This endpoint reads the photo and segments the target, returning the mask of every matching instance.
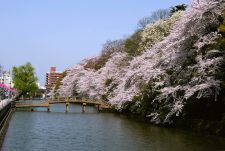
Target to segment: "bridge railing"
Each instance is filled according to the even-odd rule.
[[[68,101],[81,102],[81,101],[84,102],[88,101],[89,102],[100,102],[100,100],[96,100],[84,97],[78,97],[74,96],[72,97],[60,97],[52,98],[48,98],[49,101],[55,102],[59,101],[58,102],[66,101],[64,102]]]

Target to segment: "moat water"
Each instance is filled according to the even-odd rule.
[[[87,107],[86,113],[81,113],[81,106],[69,104],[69,112],[65,114],[65,105],[61,104],[51,105],[51,112],[46,112],[46,109],[37,109],[33,112],[25,111],[16,111],[12,118],[3,144],[2,151],[225,151],[225,139],[209,136],[203,136],[189,132],[173,129],[160,128],[155,126],[153,126],[148,123],[140,121],[123,116],[107,113],[98,113],[94,107]]]

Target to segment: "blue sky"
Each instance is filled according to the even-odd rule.
[[[86,57],[95,56],[100,53],[102,45],[108,40],[113,40],[125,37],[133,33],[137,27],[138,20],[146,16],[148,16],[154,11],[158,9],[171,7],[183,3],[188,4],[190,0],[0,0],[0,64],[4,66],[4,69],[10,70],[14,66],[18,66],[30,61],[35,68],[40,83],[44,86],[45,80],[45,73],[49,71],[50,66],[56,66],[57,70],[61,71],[79,62]]]

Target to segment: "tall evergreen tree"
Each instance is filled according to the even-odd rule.
[[[171,7],[170,13],[172,16],[175,12],[180,11],[185,11],[187,7],[187,5],[185,4],[180,4],[182,5],[177,5],[173,7]]]

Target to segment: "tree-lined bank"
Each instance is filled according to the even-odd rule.
[[[90,98],[107,100],[110,103],[119,111],[129,112],[147,117],[152,123],[164,125],[184,125],[182,126],[193,125],[197,130],[209,131],[214,134],[225,135],[224,122],[225,124],[225,97],[223,93],[225,89],[224,83],[225,71],[224,72],[225,51],[224,20],[225,0],[193,0],[185,12],[182,7],[177,7],[177,9],[182,8],[180,12],[174,8],[170,11],[168,16],[152,22],[137,31],[132,35],[126,39],[112,41],[108,41],[104,46],[101,55],[89,59],[85,59],[80,63],[72,67],[67,69],[67,74],[62,81],[62,84],[56,92],[62,96],[84,95]],[[191,120],[191,124],[182,124],[187,122]]]

